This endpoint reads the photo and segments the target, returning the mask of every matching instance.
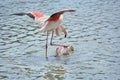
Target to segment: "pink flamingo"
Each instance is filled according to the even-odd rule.
[[[27,15],[33,19],[34,19],[35,22],[41,24],[43,24],[43,28],[42,26],[40,30],[42,32],[47,32],[46,43],[46,57],[47,59],[47,54],[48,50],[47,52],[48,46],[48,33],[51,32],[52,32],[52,34],[50,44],[52,46],[60,46],[65,48],[69,47],[67,45],[55,44],[53,44],[52,39],[53,41],[53,36],[54,32],[56,35],[60,35],[61,32],[64,32],[66,38],[67,34],[67,33],[65,29],[62,24],[62,20],[63,18],[62,14],[65,12],[73,12],[76,10],[69,8],[68,9],[64,9],[59,11],[55,13],[50,16],[48,16],[44,14],[37,11],[26,12],[11,14],[12,15],[16,15],[20,16]]]

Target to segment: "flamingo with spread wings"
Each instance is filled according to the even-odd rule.
[[[63,16],[62,14],[66,12],[73,12],[76,10],[69,8],[67,9],[63,9],[55,13],[50,16],[48,16],[40,12],[36,11],[26,12],[18,13],[10,14],[12,15],[16,15],[20,16],[27,15],[33,19],[34,19],[34,20],[36,23],[43,24],[43,28],[42,26],[40,30],[42,32],[47,32],[46,43],[46,57],[47,59],[47,54],[48,50],[47,52],[48,46],[48,33],[51,32],[52,32],[51,41],[50,40],[50,45],[55,46],[61,46],[65,48],[69,47],[66,45],[57,44],[53,44],[52,39],[53,41],[53,36],[54,32],[56,35],[60,35],[61,31],[62,32],[65,34],[65,38],[67,34],[66,30],[62,24]]]

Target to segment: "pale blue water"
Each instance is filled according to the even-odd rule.
[[[120,80],[120,0],[1,0],[0,3],[0,80]],[[9,16],[9,14],[19,12],[25,12],[35,10],[45,13],[49,15],[59,10],[65,8],[69,8],[67,7],[75,8],[76,12],[72,13],[68,13],[64,14],[64,25],[67,27],[68,35],[66,39],[62,34],[60,37],[55,37],[54,42],[57,43],[71,44],[75,49],[74,53],[68,56],[54,57],[55,53],[55,47],[49,46],[48,55],[49,59],[50,60],[46,61],[45,56],[45,38],[46,38],[45,34],[39,32],[39,28],[42,27],[32,21],[33,20],[26,16]]]

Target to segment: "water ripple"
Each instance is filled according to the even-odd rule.
[[[119,73],[120,67],[120,58],[119,60],[120,54],[120,26],[119,28],[120,22],[120,0],[113,0],[107,1],[101,0],[75,0],[73,1],[69,0],[57,1],[59,0],[39,1],[33,0],[35,1],[23,0],[18,1],[9,0],[0,1],[0,54],[0,80],[9,80],[13,79],[18,80],[44,80],[48,79],[52,80],[56,79],[57,80],[120,80],[120,71]],[[54,36],[54,43],[68,44],[73,46],[75,50],[73,54],[67,55],[69,56],[54,57],[55,53],[55,47],[49,46],[48,50],[48,54],[49,58],[46,62],[45,55],[45,46],[46,34],[39,32],[40,26],[27,16],[9,16],[9,14],[19,12],[26,12],[34,10],[34,9],[47,14],[51,14],[54,12],[63,8],[67,8],[68,6],[76,9],[76,12],[72,13],[68,13],[64,14],[64,24],[68,33],[67,38],[62,35],[58,37]],[[51,34],[48,38],[50,39]]]

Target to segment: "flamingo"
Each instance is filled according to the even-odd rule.
[[[25,12],[10,14],[12,15],[16,15],[21,16],[26,15],[33,19],[36,23],[43,24],[42,28],[41,26],[40,32],[47,32],[46,43],[46,54],[45,52],[46,56],[47,59],[47,55],[48,51],[47,52],[48,46],[48,33],[51,32],[52,32],[51,40],[50,41],[50,45],[53,46],[60,46],[65,48],[69,47],[67,45],[55,44],[53,44],[52,39],[53,41],[53,36],[54,32],[58,37],[62,31],[65,35],[66,38],[67,34],[66,30],[62,24],[63,16],[62,14],[66,12],[74,12],[75,10],[70,8],[64,9],[63,9],[57,12],[56,12],[50,16],[49,16],[37,11]],[[57,50],[56,53],[58,52]]]
[[[74,50],[73,46],[69,45],[67,47],[59,46],[56,48],[56,56],[55,54],[56,58],[58,56],[64,55],[68,55],[74,51]]]

